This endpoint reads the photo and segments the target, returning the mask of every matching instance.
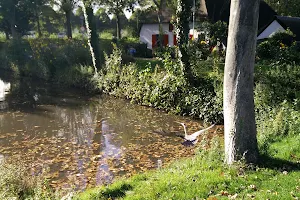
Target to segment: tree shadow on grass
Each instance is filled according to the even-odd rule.
[[[267,168],[271,169],[275,169],[291,171],[300,171],[300,163],[294,162],[291,161],[278,158],[271,157],[267,155],[260,155],[259,161],[258,164],[259,167]]]
[[[123,197],[126,195],[126,191],[132,190],[134,188],[129,184],[125,183],[123,184],[119,187],[111,189],[108,189],[102,192],[101,195],[106,198],[108,199],[109,198],[113,199]]]

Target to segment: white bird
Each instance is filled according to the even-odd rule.
[[[187,146],[188,146],[196,144],[198,140],[197,137],[201,134],[215,126],[215,124],[212,125],[204,129],[198,131],[190,135],[187,134],[186,127],[184,123],[179,123],[183,126],[185,134],[184,138],[185,142],[183,144]]]

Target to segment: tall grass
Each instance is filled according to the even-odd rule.
[[[30,174],[30,170],[25,164],[21,162],[17,163],[12,163],[5,160],[0,163],[0,199],[6,200],[11,199],[41,199],[39,200],[48,199],[59,199],[59,193],[55,193],[47,184],[46,180],[40,175],[38,176]]]

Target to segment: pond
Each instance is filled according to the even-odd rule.
[[[66,89],[25,78],[13,78],[0,71],[0,156],[18,163],[22,163],[29,167],[33,175],[42,174],[48,178],[50,185],[56,188],[73,188],[77,190],[85,189],[87,187],[110,183],[115,177],[128,176],[143,171],[156,168],[158,162],[162,161],[163,166],[175,159],[193,155],[195,147],[186,147],[181,144],[184,140],[177,135],[183,133],[183,129],[177,122],[183,122],[187,124],[189,133],[203,128],[200,121],[194,121],[188,118],[173,115],[151,108],[132,104],[128,101],[114,98],[109,96],[90,96],[79,91]],[[216,129],[209,131],[210,136]]]

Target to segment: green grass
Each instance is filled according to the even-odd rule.
[[[300,136],[298,135],[299,136],[294,136],[286,138],[284,138],[280,141],[273,143],[269,146],[269,154],[274,157],[277,158],[283,158],[291,160],[297,162],[295,161],[300,161]]]
[[[242,163],[229,167],[225,165],[222,159],[223,157],[222,148],[219,142],[214,145],[213,149],[199,151],[195,157],[187,159],[180,160],[165,168],[143,174],[136,175],[126,180],[119,180],[110,185],[91,189],[79,194],[75,199],[128,199],[132,200],[137,199],[224,199],[232,198],[241,199],[293,199],[300,198],[300,171],[299,164],[288,161],[287,157],[290,150],[284,144],[283,140],[281,144],[277,143],[271,146],[275,149],[281,150],[282,152],[271,157],[261,156],[261,163],[255,166],[248,166]],[[293,138],[285,139],[293,141]],[[299,150],[299,145],[295,147]],[[280,146],[285,146],[285,148],[281,148]],[[287,154],[283,153],[284,150]]]

